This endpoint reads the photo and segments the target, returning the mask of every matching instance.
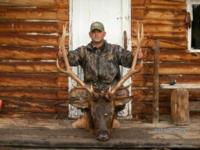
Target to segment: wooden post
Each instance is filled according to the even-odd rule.
[[[172,91],[171,98],[171,114],[173,122],[177,125],[185,125],[189,124],[189,94],[188,90],[184,89],[180,88],[182,89],[176,89]]]
[[[154,48],[154,94],[153,109],[153,123],[158,123],[159,121],[159,85],[160,87],[159,82],[159,60],[160,48],[160,44],[159,40],[157,40]]]

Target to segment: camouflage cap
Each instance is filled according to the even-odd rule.
[[[103,31],[104,31],[104,26],[101,22],[95,21],[97,22],[93,22],[90,27],[90,32],[96,29],[96,30]]]

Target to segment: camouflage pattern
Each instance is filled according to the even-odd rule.
[[[76,66],[80,65],[83,69],[84,75],[84,81],[86,84],[90,84],[94,86],[96,88],[100,90],[106,90],[110,87],[109,86],[114,84],[118,81],[119,81],[121,77],[120,72],[120,65],[124,66],[125,67],[131,67],[133,57],[132,56],[131,52],[122,48],[122,47],[118,45],[110,44],[105,41],[102,47],[97,49],[98,48],[93,47],[92,43],[90,43],[86,46],[82,46],[73,51],[70,51],[68,56],[69,60],[71,66]]]

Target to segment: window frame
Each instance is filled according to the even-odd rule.
[[[191,47],[192,37],[192,27],[188,28],[188,51],[191,52],[200,52],[200,49],[195,49]],[[192,5],[195,4],[199,4],[200,6],[200,0],[187,0],[187,11],[190,13],[191,17],[191,22],[193,20],[193,16]]]

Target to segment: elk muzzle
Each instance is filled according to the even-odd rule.
[[[110,135],[108,131],[106,130],[101,130],[97,132],[97,140],[102,141],[106,141],[110,139]]]

